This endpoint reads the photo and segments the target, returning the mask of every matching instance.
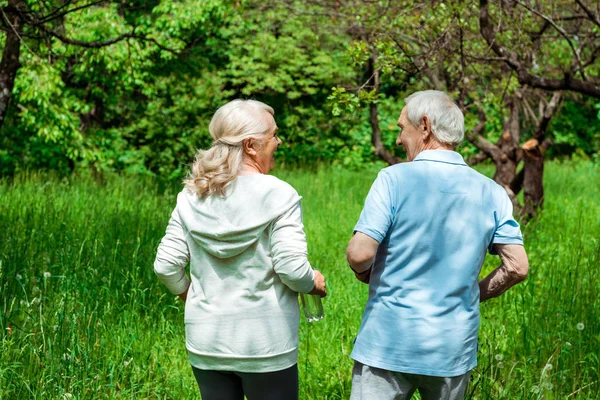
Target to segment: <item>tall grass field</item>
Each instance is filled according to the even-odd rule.
[[[182,303],[162,286],[152,270],[156,247],[164,233],[179,187],[134,177],[110,177],[100,182],[76,176],[65,178],[31,174],[0,182],[0,399],[187,399],[200,398],[186,355]],[[468,399],[599,399],[600,388],[600,165],[589,162],[548,162],[545,175],[546,191],[545,207],[539,218],[522,227],[531,266],[529,278],[500,297],[481,305],[482,321],[479,336],[478,366],[473,372]],[[329,296],[324,299],[325,319],[315,323],[301,322],[299,362],[301,399],[349,399],[352,361],[349,357],[367,296],[367,286],[355,280],[345,261],[345,249],[369,188],[378,173],[375,167],[356,172],[325,166],[315,172],[292,170],[274,171],[276,175],[292,184],[303,197],[303,211],[311,263],[327,276]],[[489,272],[499,264],[499,258],[488,255],[481,274]]]

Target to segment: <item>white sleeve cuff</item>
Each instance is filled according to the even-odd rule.
[[[175,273],[165,274],[161,272],[161,269],[157,262],[155,265],[155,272],[160,280],[167,288],[172,294],[178,295],[184,293],[188,288],[191,282],[186,273],[185,274],[185,269],[181,269],[181,270]]]

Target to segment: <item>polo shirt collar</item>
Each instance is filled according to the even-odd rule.
[[[458,165],[467,165],[464,160],[462,156],[458,153],[454,151],[446,150],[424,150],[417,155],[413,161],[430,161],[439,162]]]

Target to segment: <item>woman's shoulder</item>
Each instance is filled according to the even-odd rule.
[[[245,175],[237,177],[241,181],[247,181],[248,184],[255,187],[258,190],[266,192],[277,191],[281,195],[287,193],[291,195],[298,196],[298,193],[294,187],[288,183],[274,176],[270,175],[258,174],[253,175]]]

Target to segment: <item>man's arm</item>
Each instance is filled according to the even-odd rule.
[[[497,297],[516,284],[524,280],[528,273],[529,267],[527,255],[522,245],[508,244],[503,245],[493,245],[501,259],[502,264],[479,282],[480,294],[480,303],[492,298]]]
[[[346,251],[347,261],[354,272],[357,279],[364,283],[369,283],[370,273],[379,244],[376,240],[367,235],[357,231],[349,243]]]

